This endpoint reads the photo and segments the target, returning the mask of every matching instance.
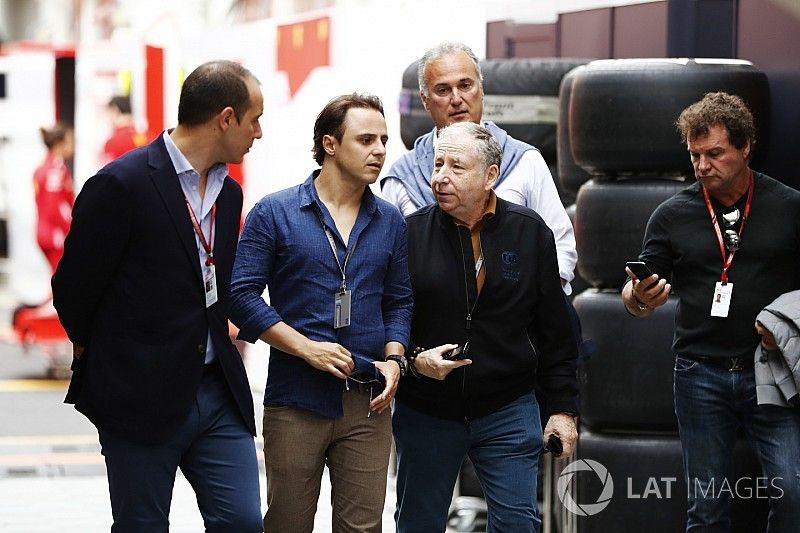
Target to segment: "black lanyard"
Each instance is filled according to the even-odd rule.
[[[345,257],[344,264],[340,263],[337,252],[335,240],[332,233],[325,223],[322,212],[316,201],[313,205],[315,211],[329,242],[335,260],[341,274],[342,279],[340,289],[342,291],[346,290],[346,270],[348,262],[356,247],[358,242],[358,235],[352,246],[347,248],[347,252]]]

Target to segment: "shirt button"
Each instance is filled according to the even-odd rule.
[[[197,349],[200,354],[205,354],[206,350],[206,346],[201,344],[202,345],[198,345]]]

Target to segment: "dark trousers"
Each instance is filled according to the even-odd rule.
[[[438,419],[396,402],[393,417],[393,426],[398,459],[396,525],[398,533],[432,533],[445,531],[449,506],[460,467],[466,455],[471,459],[487,501],[488,513],[487,533],[533,533],[539,530],[541,521],[537,513],[536,492],[538,462],[542,449],[542,429],[539,423],[539,409],[533,394],[529,393],[488,415],[465,422]]]
[[[770,506],[767,533],[794,533],[800,530],[800,409],[758,404],[753,367],[734,372],[678,355],[674,369],[675,407],[683,450],[684,472],[688,490],[688,517],[686,531],[692,533],[728,533],[731,529],[731,496],[750,497],[754,495],[740,496],[736,479],[732,479],[732,454],[737,429],[741,427],[759,456],[763,473],[757,485],[764,489],[755,497],[768,498]]]
[[[262,532],[258,468],[254,439],[241,419],[223,376],[217,371],[204,375],[195,402],[186,420],[170,441],[156,445],[134,443],[100,430],[100,441],[107,468],[113,519],[112,533],[168,532],[170,507],[176,473],[178,467],[194,489],[207,532]]]

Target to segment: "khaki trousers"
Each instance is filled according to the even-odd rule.
[[[381,533],[383,512],[392,435],[390,410],[385,410],[382,414],[372,413],[368,418],[370,391],[352,387],[343,393],[344,417],[337,419],[329,419],[305,410],[284,406],[265,406],[263,427],[268,509],[264,517],[264,533],[312,533],[320,490],[321,478],[325,464],[329,468],[332,490],[333,521],[331,529],[332,533],[366,532]]]

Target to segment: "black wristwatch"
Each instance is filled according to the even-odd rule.
[[[385,361],[393,361],[397,363],[399,367],[401,377],[403,377],[407,374],[408,368],[408,363],[406,359],[403,355],[399,354],[390,354],[385,357]]]

